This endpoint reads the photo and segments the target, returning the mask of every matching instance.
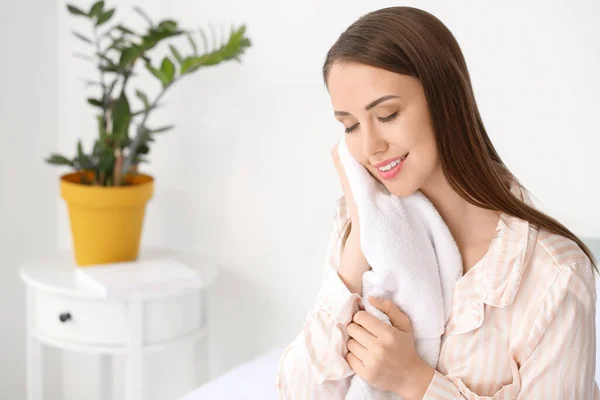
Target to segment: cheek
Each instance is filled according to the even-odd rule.
[[[418,112],[409,119],[407,119],[405,128],[403,126],[403,131],[407,133],[406,140],[407,150],[422,159],[420,162],[424,162],[429,163],[430,159],[437,159],[437,151],[435,135],[428,117],[428,113]]]
[[[415,166],[424,174],[431,172],[437,163],[438,157],[436,144],[434,135],[432,132],[422,131],[420,136],[416,141],[414,146],[411,151],[411,155],[414,155]]]

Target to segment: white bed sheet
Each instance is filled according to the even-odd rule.
[[[249,361],[239,365],[218,377],[203,385],[184,396],[181,400],[278,400],[277,391],[275,385],[275,379],[278,362],[285,348],[274,348],[263,354]]]

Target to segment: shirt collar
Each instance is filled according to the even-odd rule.
[[[445,334],[455,335],[475,330],[483,324],[485,310],[484,303],[496,307],[505,307],[511,304],[514,300],[537,238],[538,229],[527,221],[502,213],[494,235],[486,253],[479,263],[466,273],[457,283],[453,292],[452,304],[448,321],[446,327]],[[511,192],[522,201],[530,206],[534,206],[526,191],[514,180],[510,188]]]
[[[487,304],[497,307],[506,307],[513,302],[521,282],[524,271],[529,261],[538,233],[538,229],[527,221],[507,214],[502,213],[494,236],[489,245],[487,254],[481,265],[481,300]],[[516,181],[512,181],[510,189],[515,196],[529,206],[535,207],[528,194]]]

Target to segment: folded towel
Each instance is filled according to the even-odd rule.
[[[372,270],[363,273],[363,306],[366,311],[390,325],[389,318],[369,303],[368,296],[390,299],[410,318],[417,352],[431,367],[436,368],[439,356],[441,340],[449,314],[452,290],[455,284],[462,275],[462,260],[457,246],[448,228],[431,202],[419,191],[402,198],[394,195],[351,155],[343,138],[338,145],[338,153],[347,176],[352,194],[357,207],[360,226],[360,246]],[[387,392],[380,391],[364,382],[358,375],[354,375],[345,400],[386,399],[399,399],[400,397]]]

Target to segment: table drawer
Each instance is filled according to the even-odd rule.
[[[34,307],[36,327],[41,333],[60,339],[86,343],[111,344],[117,345],[125,344],[127,329],[125,303],[121,302],[98,301],[93,299],[78,298],[63,296],[58,294],[37,290],[34,293]]]
[[[34,317],[36,328],[42,334],[58,339],[90,344],[113,345],[127,345],[129,322],[127,316],[129,302],[125,300],[114,300],[72,297],[36,289],[33,293],[34,303]],[[184,294],[167,298],[146,300],[142,302],[143,334],[143,344],[148,345],[169,341],[207,326],[207,300],[205,291],[191,291]]]

